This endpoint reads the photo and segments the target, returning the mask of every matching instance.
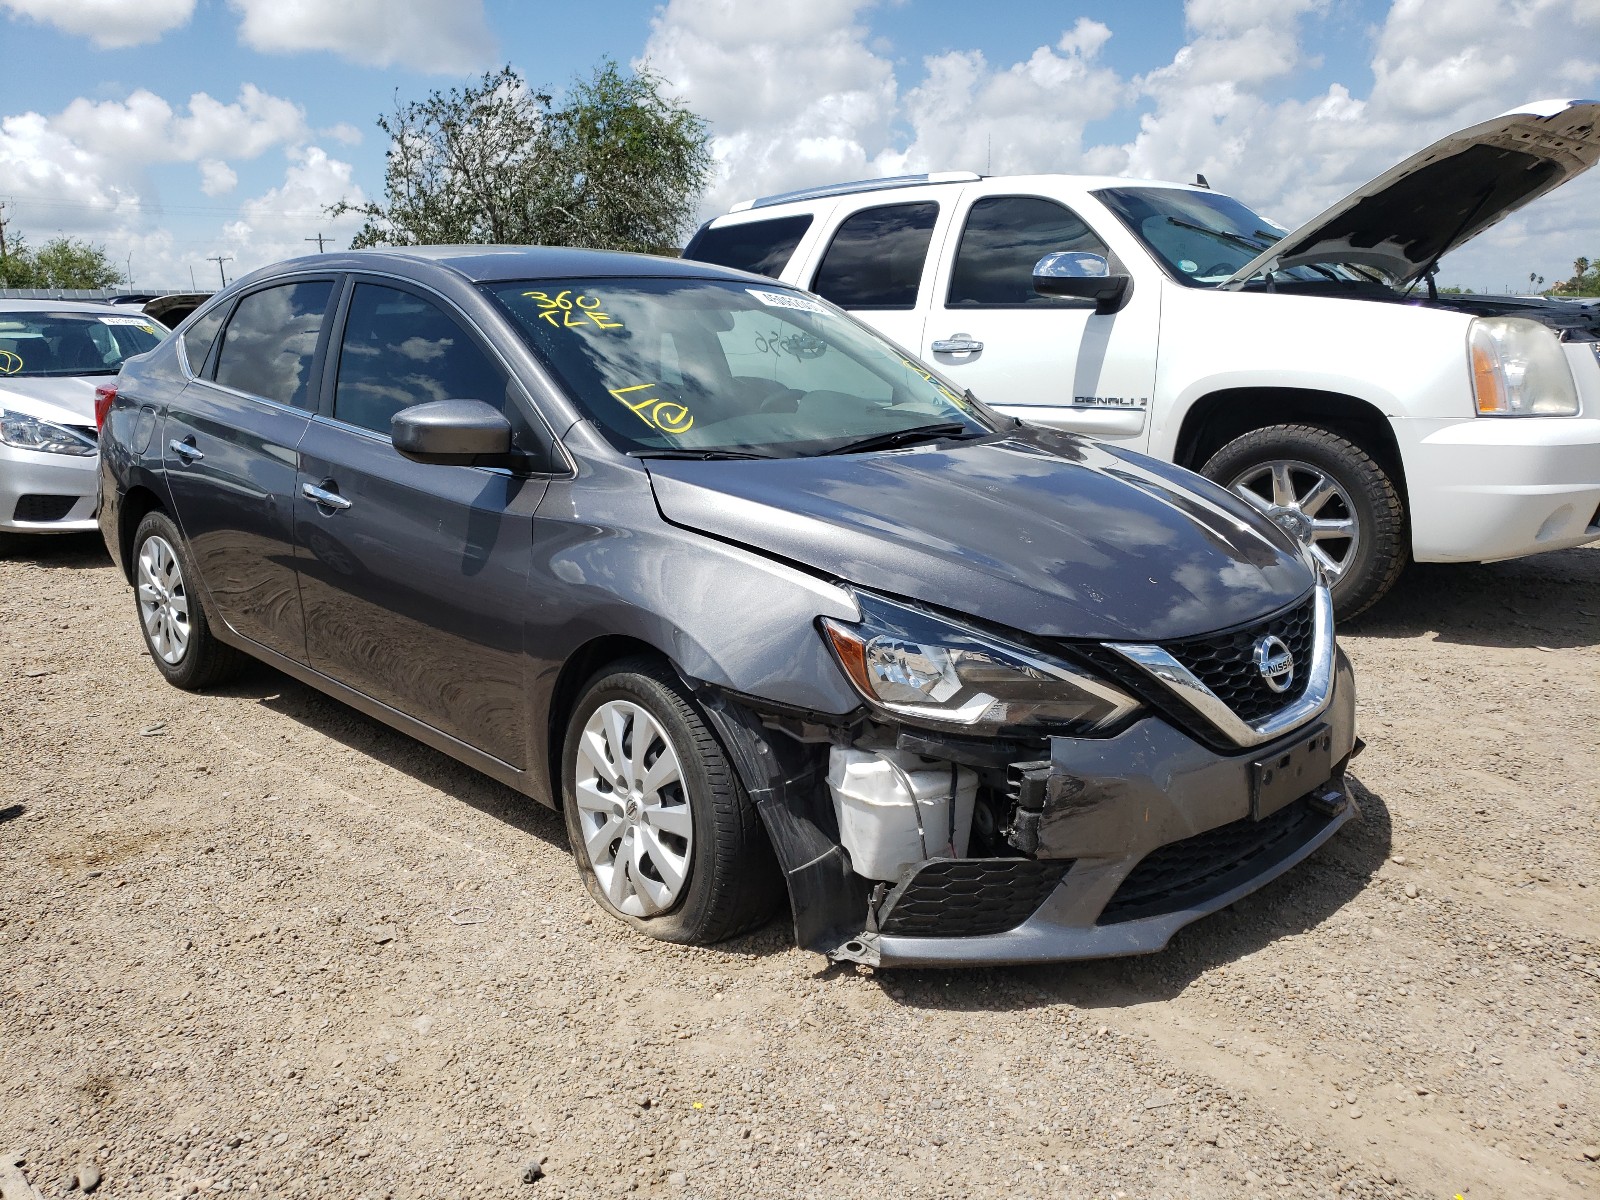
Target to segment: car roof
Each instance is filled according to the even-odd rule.
[[[692,261],[650,255],[565,247],[507,245],[433,245],[330,252],[284,261],[252,274],[248,279],[267,278],[280,274],[305,271],[382,270],[423,280],[433,269],[444,268],[474,283],[536,279],[626,276],[689,277],[749,282],[750,276],[741,272]]]
[[[128,306],[116,306],[108,304],[65,300],[0,298],[0,315],[11,313],[79,313],[99,315],[113,315],[126,318],[130,315]]]

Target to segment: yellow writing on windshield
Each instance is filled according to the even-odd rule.
[[[968,407],[965,397],[955,392],[930,372],[908,359],[902,358],[902,364],[936,388],[944,395],[963,409]]]
[[[574,293],[569,289],[565,289],[553,296],[538,290],[523,292],[523,296],[534,300],[539,309],[536,316],[554,327],[575,328],[590,326],[602,329],[624,328],[623,323],[603,311],[601,298]]]
[[[653,428],[672,435],[685,434],[692,426],[695,419],[684,404],[662,399],[658,394],[659,384],[650,383],[609,390],[611,394]]]
[[[23,368],[25,362],[21,356],[11,351],[0,351],[0,375],[10,375],[15,374]]]

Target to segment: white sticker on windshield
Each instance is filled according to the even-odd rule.
[[[98,319],[105,325],[136,327],[149,332],[154,332],[149,318],[126,317],[116,316],[105,316]]]
[[[817,301],[789,293],[784,293],[748,288],[747,292],[766,306],[820,314],[825,314],[829,311],[824,305]]]

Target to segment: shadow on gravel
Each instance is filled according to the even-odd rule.
[[[1391,852],[1392,826],[1386,803],[1352,777],[1350,782],[1363,814],[1309,859],[1251,896],[1178,932],[1163,952],[1148,956],[1040,966],[948,971],[885,971],[876,977],[892,999],[906,1006],[965,1011],[1012,1010],[1064,1003],[1083,1009],[1118,1008],[1171,999],[1182,993],[1203,973],[1264,950],[1270,956],[1274,942],[1311,931],[1357,897]]]
[[[0,536],[0,561],[13,564],[28,564],[52,570],[85,569],[103,568],[109,565],[111,560],[100,535],[96,531],[69,534]]]
[[[383,764],[393,768],[524,833],[532,835],[567,853],[568,843],[563,822],[558,813],[438,751],[266,665],[253,662],[234,683],[215,689],[215,694],[259,701],[263,706]]]
[[[26,807],[20,804],[13,804],[0,808],[0,825],[25,815],[27,811]]]
[[[1487,564],[1412,564],[1387,596],[1364,615],[1340,626],[1340,632],[1360,636],[1411,638],[1433,633],[1443,642],[1483,646],[1562,649],[1600,644],[1600,549],[1582,548],[1506,562]]]

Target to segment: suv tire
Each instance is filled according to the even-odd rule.
[[[1311,543],[1332,580],[1332,594],[1338,616],[1347,620],[1366,610],[1390,589],[1408,562],[1405,511],[1400,494],[1386,469],[1364,449],[1337,432],[1311,425],[1276,425],[1253,430],[1222,446],[1201,469],[1204,475],[1249,501],[1302,541],[1322,535]],[[1351,536],[1341,536],[1334,527],[1349,528]]]
[[[247,660],[243,654],[215,638],[197,591],[191,585],[199,579],[187,547],[173,520],[159,510],[147,513],[138,526],[132,542],[132,566],[140,628],[152,660],[168,682],[184,690],[199,691],[223,682],[236,674]]]
[[[635,657],[606,667],[586,684],[569,721],[563,745],[561,780],[563,808],[572,851],[589,894],[604,910],[643,934],[663,941],[701,945],[721,941],[767,922],[782,900],[781,876],[758,814],[720,743],[671,673],[655,660]]]

